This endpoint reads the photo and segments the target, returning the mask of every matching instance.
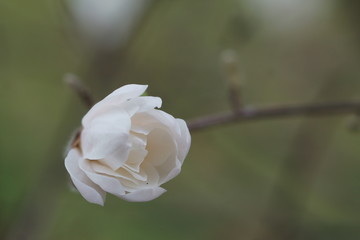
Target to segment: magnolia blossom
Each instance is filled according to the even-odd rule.
[[[148,7],[151,0],[66,0],[65,2],[81,36],[86,43],[90,44],[90,47],[112,49],[123,46],[129,38]]]
[[[159,186],[178,175],[181,169],[182,164],[189,150],[191,139],[185,120],[175,118],[168,114],[156,108],[160,108],[162,103],[160,97],[141,96],[148,86],[143,85],[126,85],[116,90],[94,106],[90,110],[82,119],[82,130],[74,141],[65,161],[65,165],[75,186],[82,196],[89,202],[103,205],[106,193],[110,193],[120,198],[130,201],[138,202],[154,200],[167,190]]]

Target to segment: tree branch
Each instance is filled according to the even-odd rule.
[[[267,107],[260,108],[248,107],[244,107],[235,112],[231,111],[215,114],[198,118],[187,122],[189,128],[191,132],[231,123],[253,120],[257,120],[273,118],[279,118],[301,116],[322,116],[327,115],[350,114],[358,114],[360,111],[360,101],[348,101],[346,102],[322,103],[314,104],[290,105]]]
[[[92,95],[89,90],[75,74],[74,74],[69,73],[64,76],[64,80],[66,84],[68,84],[71,89],[76,93],[85,106],[89,109],[93,106],[95,102]]]

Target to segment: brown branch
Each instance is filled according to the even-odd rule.
[[[69,73],[64,76],[64,80],[66,84],[70,85],[69,86],[81,100],[85,106],[89,109],[95,104],[93,97],[89,90],[76,75]]]
[[[301,116],[318,116],[342,114],[358,114],[360,111],[360,101],[349,101],[345,102],[323,103],[314,104],[290,105],[267,107],[260,108],[248,107],[241,108],[236,112],[230,111],[211,115],[198,118],[187,122],[190,131],[195,131],[226,124],[245,121],[266,119],[273,118],[279,118]]]

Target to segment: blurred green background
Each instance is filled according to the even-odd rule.
[[[355,1],[346,0],[154,0],[144,7],[128,38],[115,47],[104,46],[86,38],[69,5],[59,1],[24,1],[14,0],[0,2],[0,207],[0,239],[205,239],[360,239],[360,161],[359,134],[348,130],[347,124],[354,116],[310,118],[275,119],[222,126],[193,133],[191,150],[179,176],[163,186],[169,191],[156,200],[146,203],[129,203],[108,194],[105,206],[101,207],[88,203],[76,192],[71,191],[63,160],[66,143],[73,131],[78,127],[86,109],[68,86],[62,80],[66,73],[76,73],[89,87],[96,98],[100,99],[113,90],[127,83],[149,84],[148,94],[163,98],[163,109],[179,118],[189,119],[229,109],[226,78],[220,58],[224,50],[233,49],[238,55],[241,72],[243,100],[245,105],[260,106],[294,103],[304,103],[359,99],[360,81],[360,31],[359,26],[360,4]],[[111,37],[102,32],[104,39]],[[103,1],[108,5],[115,1]]]

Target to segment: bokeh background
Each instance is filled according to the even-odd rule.
[[[221,126],[193,133],[191,150],[178,177],[164,186],[169,191],[156,200],[146,203],[129,203],[109,195],[104,208],[88,203],[78,194],[71,190],[67,173],[63,165],[64,149],[71,134],[79,125],[87,109],[62,79],[70,72],[81,78],[98,99],[127,83],[149,84],[148,94],[162,97],[164,110],[186,120],[213,113],[229,110],[227,74],[223,67],[221,57],[224,51],[230,49],[238,55],[238,64],[244,104],[254,106],[321,102],[359,99],[360,81],[360,3],[349,0],[157,0],[109,0],[27,1],[0,1],[0,239],[50,239],[54,240],[77,239],[242,239],[246,240],[317,239],[360,239],[360,134],[348,129],[347,125],[356,116],[336,116],[317,118],[272,119]]]

